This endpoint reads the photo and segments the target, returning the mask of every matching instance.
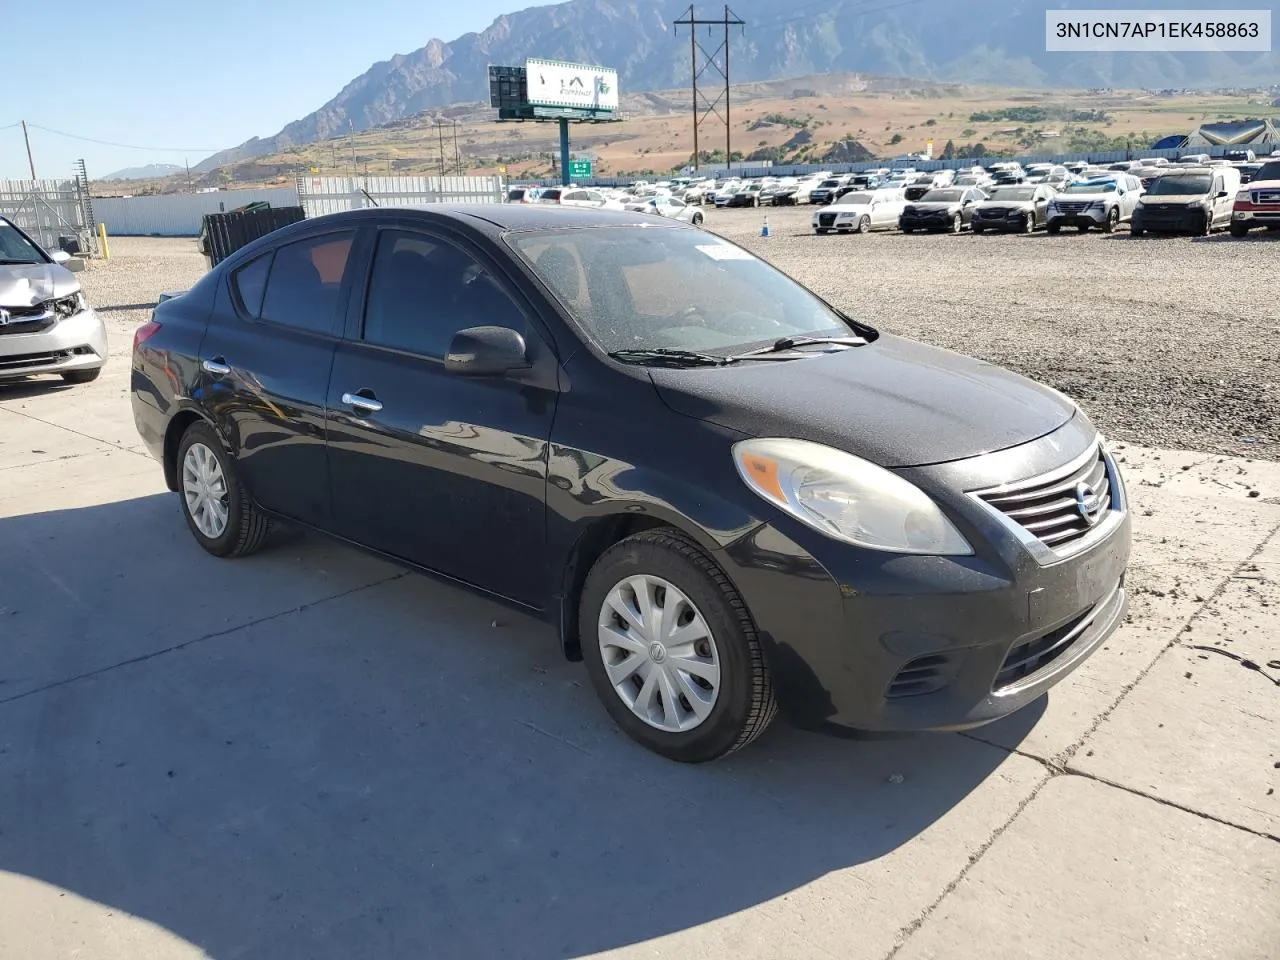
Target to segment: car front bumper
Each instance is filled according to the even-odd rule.
[[[33,333],[6,333],[0,326],[0,380],[42,374],[57,374],[73,371],[99,368],[105,363],[107,356],[107,337],[104,324],[93,309],[86,309],[72,317],[61,320],[48,329]]]
[[[1200,206],[1182,206],[1174,209],[1160,210],[1146,209],[1140,206],[1134,213],[1131,224],[1134,229],[1156,232],[1197,232],[1203,228],[1205,219],[1208,214],[1205,208]]]
[[[1107,210],[1090,209],[1078,211],[1065,211],[1050,209],[1047,215],[1047,224],[1051,226],[1081,226],[1102,227],[1107,221]]]
[[[985,215],[980,211],[974,214],[970,226],[983,229],[1007,231],[1023,231],[1026,219],[1034,215],[1030,210],[1017,210],[1016,211],[998,216]]]
[[[936,231],[952,229],[955,214],[927,216],[901,216],[899,220],[899,229],[910,230],[929,230]]]
[[[1003,717],[1038,698],[1101,646],[1124,619],[1128,602],[1123,580],[1130,552],[1130,522],[1119,473],[1107,457],[1119,496],[1103,520],[1078,543],[1058,556],[1028,533],[1014,534],[1009,520],[967,494],[939,495],[939,491],[985,489],[991,482],[1044,474],[1097,445],[1097,434],[1079,417],[1044,439],[972,461],[898,471],[931,492],[974,546],[976,554],[962,557],[906,556],[858,549],[832,540],[787,517],[765,525],[725,549],[723,563],[748,604],[764,643],[782,709],[801,726],[893,731],[965,729]],[[1010,680],[1010,670],[1026,658],[1033,669]]]

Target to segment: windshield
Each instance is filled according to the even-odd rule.
[[[0,263],[45,263],[46,259],[42,252],[16,228],[6,221],[0,219]]]
[[[1066,194],[1089,194],[1105,192],[1113,192],[1117,189],[1115,181],[1105,181],[1103,182],[1089,182],[1073,184],[1066,187],[1062,192]]]
[[[841,186],[841,182],[837,179],[829,179],[823,181],[819,186],[826,188]]]
[[[606,352],[653,349],[726,351],[796,335],[837,336],[859,335],[837,313],[783,273],[743,249],[695,229],[629,226],[508,234],[506,240],[563,305],[586,336]]]
[[[990,195],[990,199],[1004,201],[1028,201],[1033,199],[1035,194],[1035,187],[1001,187],[993,190]]]
[[[1274,180],[1280,180],[1280,161],[1273,161],[1265,164],[1260,168],[1253,179],[1261,181]]]
[[[1155,180],[1146,192],[1150,195],[1200,195],[1208,193],[1211,187],[1212,179],[1210,174],[1187,176],[1165,176]]]
[[[871,200],[871,195],[867,193],[854,192],[846,194],[837,201],[837,205],[862,204],[868,204]]]
[[[958,202],[962,199],[963,191],[957,190],[930,190],[922,199],[926,202],[942,202],[951,203]]]

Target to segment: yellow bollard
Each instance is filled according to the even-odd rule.
[[[105,224],[100,222],[99,225],[99,233],[101,244],[103,259],[109,259],[109,248]]]

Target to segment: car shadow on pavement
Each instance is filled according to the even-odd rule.
[[[684,767],[633,745],[606,719],[581,665],[563,661],[549,628],[469,593],[374,561],[311,535],[289,532],[252,559],[219,562],[202,554],[186,533],[173,495],[154,495],[97,506],[1,519],[0,587],[0,870],[39,880],[152,922],[218,957],[562,957],[640,942],[723,918],[794,891],[824,875],[900,852],[893,876],[920,877],[969,841],[928,829],[960,804],[1008,758],[1008,752],[964,737],[942,735],[846,740],[800,732],[779,723],[755,745],[719,763]],[[1025,734],[1043,711],[1043,701],[1008,721]],[[91,609],[69,620],[70,597]],[[956,816],[978,818],[975,798]]]
[[[57,377],[50,377],[46,376],[0,381],[0,401],[26,399],[66,390],[74,389],[74,385],[68,383]]]

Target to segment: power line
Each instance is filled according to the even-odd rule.
[[[71,139],[102,145],[120,148],[141,150],[153,152],[215,152],[222,148],[210,147],[167,147],[135,145],[87,137],[69,133],[29,122],[29,127]]]

